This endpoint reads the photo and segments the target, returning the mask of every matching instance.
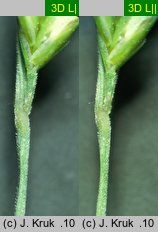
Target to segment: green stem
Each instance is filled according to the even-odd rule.
[[[23,59],[22,51],[18,41],[17,52],[17,66],[16,83],[15,106],[15,124],[17,132],[17,143],[19,162],[19,185],[17,194],[16,203],[15,215],[18,216],[25,216],[26,206],[27,191],[28,171],[29,152],[30,146],[30,122],[29,117],[30,113],[35,90],[37,77],[37,72],[35,67],[25,67],[24,57]]]
[[[25,121],[22,122],[25,127],[24,131],[21,127],[21,129],[17,129],[17,144],[18,148],[19,164],[19,171],[20,169],[19,176],[19,185],[17,195],[16,204],[16,208],[15,215],[18,216],[23,216],[25,215],[26,207],[27,186],[28,176],[28,164],[29,156],[30,138],[30,132],[29,119],[26,115]],[[21,116],[19,115],[17,116],[18,120],[22,120],[21,119],[24,115],[21,114]]]
[[[98,128],[98,136],[100,155],[100,172],[99,189],[98,194],[97,207],[96,214],[97,216],[101,216],[106,215],[107,202],[108,186],[108,181],[109,163],[110,144],[111,131],[110,120],[110,118],[106,115],[105,114],[103,119],[101,119],[102,123],[104,123],[104,128]]]
[[[110,147],[111,135],[110,112],[111,112],[112,104],[116,82],[116,76],[117,78],[116,72],[114,67],[110,66],[106,66],[106,71],[105,68],[105,64],[101,54],[101,50],[100,49],[99,58],[99,65],[98,76],[96,93],[95,106],[95,115],[96,123],[98,131],[98,137],[100,156],[100,175],[99,188],[96,213],[97,216],[101,216],[106,215],[107,202],[108,186],[108,181],[109,163]]]

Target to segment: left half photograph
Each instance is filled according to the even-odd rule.
[[[78,30],[79,22],[79,18],[75,16],[30,16],[8,17],[0,17],[0,111],[0,184],[0,215],[3,216],[43,216],[52,215],[56,216],[71,215],[78,215],[79,208],[78,191],[79,193],[78,178],[78,159],[79,155],[78,142],[78,110],[79,98],[78,94],[79,70],[79,34]]]

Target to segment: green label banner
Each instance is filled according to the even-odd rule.
[[[124,15],[127,16],[158,16],[158,0],[124,0]]]
[[[78,16],[79,14],[79,0],[45,0],[45,15],[48,16]]]

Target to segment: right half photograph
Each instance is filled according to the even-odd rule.
[[[158,203],[157,199],[158,191],[158,144],[157,140],[158,136],[158,103],[157,105],[158,94],[158,17],[154,16],[96,16],[94,17],[86,16],[80,18],[80,25],[79,69],[80,75],[79,90],[80,148],[80,215],[113,216],[135,216],[150,215],[154,216],[158,215]]]

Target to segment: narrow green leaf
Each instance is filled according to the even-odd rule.
[[[98,31],[103,39],[107,47],[107,49],[109,49],[111,45],[112,41],[112,38],[114,30],[114,17],[110,16],[98,16],[94,17],[98,30]]]
[[[111,52],[109,55],[109,62],[114,65],[118,68],[124,64],[138,49],[142,44],[147,34],[156,21],[158,17],[142,16],[136,16],[126,17],[122,16],[118,21],[114,35],[113,43],[111,48]]]
[[[39,17],[37,16],[19,16],[18,19],[23,32],[25,35],[27,39],[30,43],[31,47],[32,46],[34,45],[37,33],[39,24]]]
[[[46,19],[43,23],[47,24],[42,26],[43,29],[41,29],[37,36],[36,44],[34,48],[35,51],[32,56],[31,61],[31,62],[39,68],[43,66],[46,63],[59,52],[68,41],[68,40],[77,27],[79,23],[79,21],[78,17],[68,16],[59,16],[55,17],[50,17]]]

